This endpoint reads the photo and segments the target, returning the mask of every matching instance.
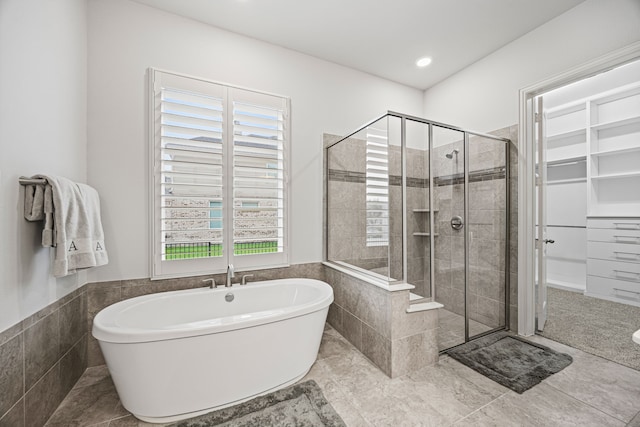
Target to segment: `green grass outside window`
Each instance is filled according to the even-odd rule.
[[[186,259],[208,257],[220,257],[223,253],[222,244],[166,244],[165,249],[165,260]],[[269,253],[278,252],[278,241],[262,242],[238,243],[234,244],[234,255],[243,255]]]

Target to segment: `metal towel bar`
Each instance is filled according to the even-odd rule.
[[[20,185],[43,185],[47,184],[47,180],[42,178],[38,178],[34,179],[35,178],[20,177],[19,180]]]

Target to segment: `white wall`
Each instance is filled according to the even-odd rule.
[[[0,0],[0,292],[0,332],[86,283],[85,273],[56,280],[50,273],[50,249],[42,247],[40,243],[42,224],[25,222],[22,215],[23,191],[18,182],[18,176],[40,173],[62,175],[81,182],[86,180],[86,6],[84,0]]]
[[[518,93],[520,89],[555,75],[619,48],[640,40],[640,0],[588,0],[470,66],[426,91],[424,95],[424,117],[470,129],[486,132],[518,123]]]
[[[292,162],[291,263],[322,261],[322,132],[341,134],[350,132],[388,109],[419,115],[422,110],[422,92],[356,71],[125,0],[89,0],[89,13],[88,180],[101,194],[106,243],[111,264],[95,270],[99,281],[149,277],[148,221],[147,108],[146,71],[149,66],[292,97]]]

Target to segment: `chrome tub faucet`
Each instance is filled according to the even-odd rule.
[[[235,273],[234,268],[232,264],[229,264],[227,270],[227,275],[225,287],[231,287],[232,285],[232,280],[235,276]]]

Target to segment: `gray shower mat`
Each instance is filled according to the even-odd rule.
[[[557,352],[545,346],[522,339],[507,332],[501,331],[477,339],[456,347],[446,352],[449,356],[500,384],[518,393],[522,393],[551,375],[560,371],[572,362],[572,357],[566,354]]]

